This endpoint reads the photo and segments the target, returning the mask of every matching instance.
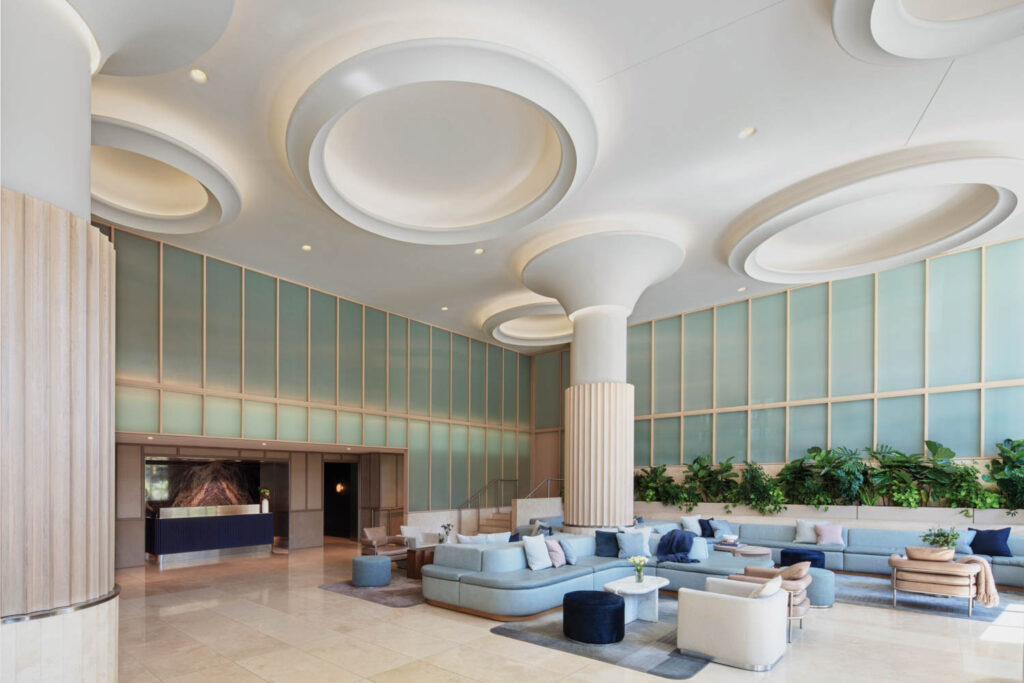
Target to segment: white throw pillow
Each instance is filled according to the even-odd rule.
[[[460,534],[456,534],[457,538],[459,544],[486,544],[487,542],[486,538],[482,535],[478,535],[470,536]]]
[[[400,533],[404,538],[409,539],[412,543],[412,547],[418,546],[422,540],[422,532],[419,527],[411,526],[400,526]]]
[[[697,514],[698,515],[686,516],[681,516],[682,530],[694,532],[699,538],[701,535],[701,530],[699,522],[701,515]]]
[[[487,544],[504,544],[509,543],[511,536],[511,531],[507,532],[501,532],[485,534],[482,534]]]
[[[552,567],[553,565],[546,543],[547,537],[543,535],[526,536],[522,539],[528,567],[532,570],[538,570]]]
[[[751,597],[756,598],[766,598],[778,592],[781,588],[782,580],[780,576],[776,576],[758,587],[760,588],[752,594]]]
[[[802,543],[817,544],[817,533],[814,527],[817,524],[824,524],[820,521],[816,521],[797,519],[796,523],[794,543]]]

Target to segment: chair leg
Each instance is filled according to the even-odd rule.
[[[787,643],[792,643],[792,630],[793,620],[787,617]]]
[[[969,597],[968,614],[969,618],[971,618],[973,614],[973,611],[974,597]]]

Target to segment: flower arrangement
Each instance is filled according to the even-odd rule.
[[[442,525],[442,532],[439,536],[439,540],[444,543],[448,542],[449,537],[453,527],[453,523],[446,523]]]
[[[636,582],[643,582],[643,576],[644,568],[648,561],[647,557],[640,555],[629,557],[627,560],[633,564],[636,574]]]

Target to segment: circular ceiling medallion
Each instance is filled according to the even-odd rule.
[[[232,181],[219,167],[191,147],[155,131],[124,121],[95,115],[92,121],[91,188],[93,214],[118,224],[151,232],[171,234],[196,233],[229,223],[239,216],[241,205],[240,194]]]
[[[478,41],[458,39],[428,39],[398,43],[367,51],[335,66],[313,83],[299,100],[289,120],[286,142],[290,168],[304,188],[343,218],[361,228],[397,240],[425,244],[460,244],[494,238],[518,229],[544,215],[588,175],[596,154],[596,130],[589,109],[571,85],[548,66],[516,50]]]
[[[970,54],[1024,33],[1024,3],[1020,0],[985,0],[969,3],[958,0],[834,0],[832,21],[833,32],[841,47],[853,57],[872,63],[892,63],[910,59],[946,59]]]
[[[733,270],[766,282],[793,284],[852,277],[898,266],[948,251],[979,237],[998,226],[1017,210],[1020,196],[1024,193],[1024,160],[972,152],[949,157],[946,146],[885,155],[835,169],[798,183],[764,200],[741,216],[730,230],[734,240],[727,257]]]
[[[522,347],[545,347],[569,343],[573,336],[573,325],[560,304],[540,302],[511,307],[494,314],[485,321],[483,327],[484,331],[500,343]]]

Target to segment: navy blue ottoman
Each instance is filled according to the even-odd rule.
[[[563,632],[566,637],[576,641],[594,644],[605,644],[623,641],[625,629],[625,604],[622,596],[602,591],[572,591],[563,596]]]
[[[801,562],[807,561],[811,562],[811,566],[822,569],[825,569],[825,557],[822,551],[803,549],[783,549],[780,554],[780,565],[786,567]]]

